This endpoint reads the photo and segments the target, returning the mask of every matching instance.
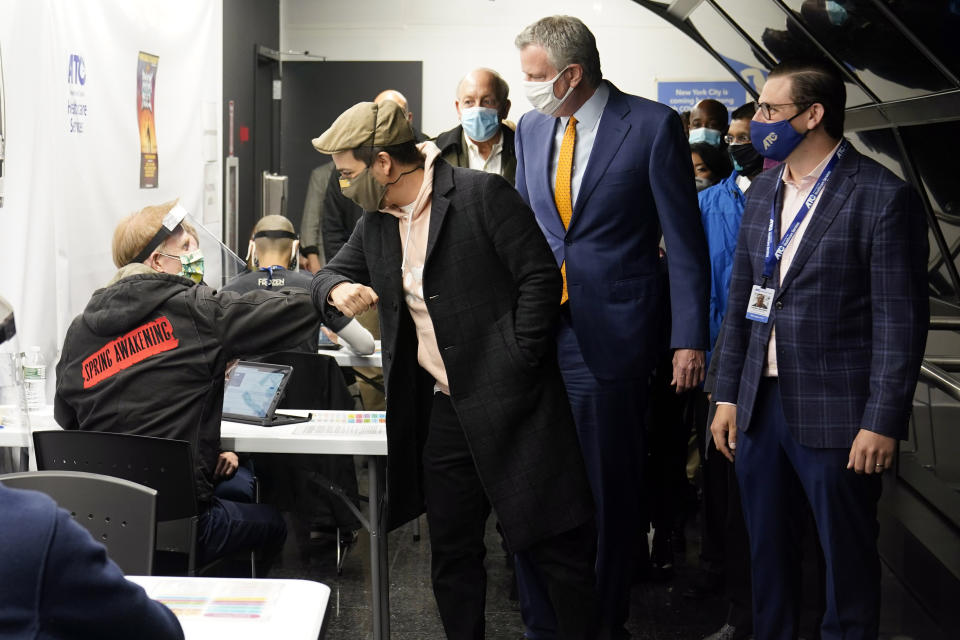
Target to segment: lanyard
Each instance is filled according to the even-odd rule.
[[[272,289],[272,282],[274,279],[274,270],[279,270],[283,271],[284,267],[277,265],[274,265],[266,267],[260,267],[258,270],[262,272],[267,272],[269,280],[267,285],[268,289]]]
[[[845,153],[849,145],[847,141],[843,140],[836,152],[830,160],[817,180],[809,195],[804,201],[789,227],[773,251],[775,222],[778,211],[777,203],[783,182],[782,178],[786,167],[782,168],[771,208],[765,253],[764,268],[762,274],[762,286],[766,287],[766,282],[771,279],[776,265],[782,257],[785,250],[795,235],[799,227],[810,210],[817,201],[838,161]]]

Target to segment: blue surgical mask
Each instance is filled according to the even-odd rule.
[[[766,158],[782,162],[790,155],[803,140],[806,134],[797,132],[790,123],[795,118],[807,110],[803,109],[791,118],[770,123],[751,120],[750,127],[751,143],[758,152]]]
[[[719,147],[722,139],[722,132],[717,130],[704,127],[689,130],[689,144],[705,143],[715,147]]]
[[[481,107],[466,108],[461,110],[461,123],[466,134],[469,138],[475,142],[484,142],[494,137],[499,130],[500,124],[500,120],[499,115],[496,109]]]

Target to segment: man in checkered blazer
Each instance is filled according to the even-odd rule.
[[[807,500],[813,509],[826,564],[826,609],[821,628],[822,638],[877,638],[880,600],[877,505],[881,490],[881,473],[892,465],[896,441],[905,437],[929,322],[927,283],[928,240],[923,209],[913,189],[882,166],[857,152],[843,137],[845,88],[837,68],[817,62],[783,63],[772,71],[760,97],[750,136],[760,153],[786,163],[759,176],[749,190],[735,257],[728,304],[718,351],[717,414],[711,427],[716,447],[736,464],[751,549],[755,638],[795,638],[798,618],[794,605],[798,571],[795,522]],[[757,304],[760,294],[766,297],[766,310]]]

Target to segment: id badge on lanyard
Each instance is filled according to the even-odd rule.
[[[769,320],[771,306],[775,292],[774,288],[769,288],[759,285],[754,285],[749,298],[746,316],[749,320],[765,323]]]
[[[836,152],[830,160],[817,180],[811,192],[801,205],[799,210],[780,241],[774,250],[774,233],[778,211],[777,204],[782,185],[784,166],[781,170],[770,213],[763,271],[761,277],[761,283],[753,285],[746,310],[746,319],[764,323],[768,322],[776,290],[765,285],[773,278],[774,271],[786,248],[794,237],[804,219],[819,198],[838,161],[845,153],[849,146],[845,139],[840,144]]]

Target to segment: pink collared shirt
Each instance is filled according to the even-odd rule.
[[[839,142],[809,174],[796,181],[791,180],[785,167],[783,174],[783,204],[780,214],[780,232],[781,236],[789,227],[804,201],[809,195],[826,166],[837,150],[841,143]],[[782,284],[806,230],[828,185],[824,189],[803,220],[792,240],[785,249],[780,261],[779,284]],[[772,377],[778,375],[776,355],[776,330],[773,326],[767,348],[767,360],[762,375]]]

